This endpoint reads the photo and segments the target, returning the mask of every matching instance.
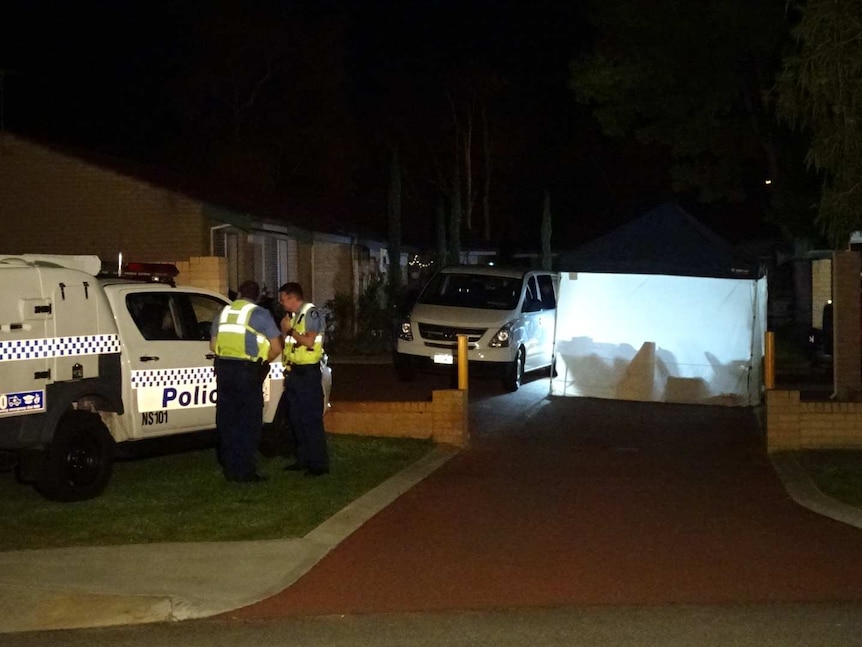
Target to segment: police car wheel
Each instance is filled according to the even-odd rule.
[[[63,417],[58,425],[48,451],[44,476],[37,484],[38,491],[47,498],[57,501],[80,501],[96,497],[104,490],[112,473],[113,461],[113,439],[97,414],[82,412],[71,412]]]
[[[508,392],[515,392],[520,388],[523,379],[525,359],[525,352],[523,348],[519,348],[516,357],[507,368],[503,380],[503,387]]]

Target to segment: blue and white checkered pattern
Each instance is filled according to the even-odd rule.
[[[118,335],[114,334],[71,336],[36,339],[14,340],[0,341],[0,361],[11,361],[58,357],[105,354],[120,353],[121,347]]]
[[[215,381],[215,374],[212,366],[180,368],[153,370],[132,370],[131,375],[131,384],[133,389],[172,386],[177,387],[200,384],[204,384]],[[277,362],[270,365],[269,378],[274,379],[283,379],[284,371],[282,362]]]
[[[132,389],[171,386],[182,386],[209,383],[215,381],[215,374],[212,366],[204,366],[202,367],[189,367],[152,370],[132,370],[131,376]]]
[[[270,366],[270,370],[269,375],[270,379],[284,379],[284,364],[281,362],[273,362]]]

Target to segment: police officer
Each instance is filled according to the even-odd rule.
[[[279,299],[287,314],[280,325],[285,336],[284,349],[285,381],[284,397],[287,402],[289,420],[296,440],[297,462],[285,467],[289,471],[303,471],[310,476],[320,476],[329,472],[329,463],[325,432],[323,425],[323,410],[324,404],[320,365],[323,354],[324,319],[313,303],[305,302],[302,289],[298,283],[289,282],[279,288]]]
[[[233,482],[259,482],[266,479],[256,470],[256,454],[263,422],[263,404],[262,381],[268,368],[268,363],[279,356],[283,349],[282,337],[270,313],[256,304],[259,294],[259,285],[253,281],[245,281],[239,286],[237,299],[223,309],[211,329],[211,348],[216,353],[215,368],[217,380],[217,396],[216,423],[219,441],[218,455],[226,480]]]

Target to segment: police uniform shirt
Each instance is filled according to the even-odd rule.
[[[269,340],[275,337],[280,337],[281,334],[270,313],[263,308],[258,306],[253,309],[248,323],[251,328],[257,331]],[[257,344],[254,336],[250,334],[246,334],[246,353],[252,357],[257,356],[258,352]],[[220,316],[213,321],[211,328],[211,338],[216,339],[218,332]]]
[[[323,332],[323,318],[316,307],[312,307],[305,315],[305,332],[308,333],[312,332],[315,333]]]

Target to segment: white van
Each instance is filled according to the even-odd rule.
[[[525,372],[551,367],[554,361],[554,341],[558,276],[548,271],[512,269],[489,266],[450,266],[439,271],[423,289],[408,316],[399,322],[395,365],[401,379],[410,380],[416,369],[450,365],[456,363],[458,335],[468,335],[468,359],[471,365],[481,369],[489,369],[500,375],[506,390],[514,391],[519,388]]]

